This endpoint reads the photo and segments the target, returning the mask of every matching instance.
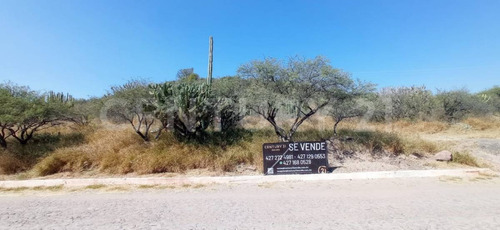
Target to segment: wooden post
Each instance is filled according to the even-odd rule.
[[[213,38],[211,35],[209,38],[209,52],[208,69],[207,84],[210,85],[212,84],[212,80],[213,64]]]

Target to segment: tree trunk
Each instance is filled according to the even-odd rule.
[[[289,135],[283,135],[285,136],[280,135],[280,140],[283,142],[291,142],[291,139]]]
[[[2,137],[0,137],[0,147],[1,147],[5,149],[7,148],[7,144],[6,140]]]
[[[144,134],[140,131],[136,130],[136,132],[144,141],[149,142],[149,135],[147,134],[148,133]]]
[[[335,137],[337,134],[337,127],[339,123],[340,123],[342,119],[337,119],[334,125],[334,131],[333,129],[334,133]]]
[[[160,128],[158,131],[158,132],[155,137],[155,140],[159,140],[160,137],[162,133],[163,128]]]
[[[19,141],[22,146],[23,144],[23,146],[27,144],[30,138],[28,139],[18,139],[18,141]]]

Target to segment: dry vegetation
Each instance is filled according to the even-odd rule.
[[[477,167],[481,167],[476,158],[474,157],[469,153],[464,153],[457,152],[453,153],[453,159],[452,161],[456,163],[470,166]]]
[[[145,142],[128,128],[117,126],[113,129],[108,129],[101,125],[76,130],[68,127],[61,127],[39,134],[30,146],[16,146],[14,142],[10,150],[0,150],[0,174],[11,174],[27,172],[30,177],[43,176],[64,172],[75,173],[91,172],[109,174],[145,174],[169,172],[185,172],[192,169],[203,169],[220,172],[231,172],[239,165],[253,165],[259,172],[261,169],[262,155],[262,144],[268,142],[276,142],[277,138],[272,130],[266,128],[264,121],[251,117],[245,119],[243,123],[247,131],[242,131],[238,140],[233,143],[228,144],[221,140],[205,144],[179,142],[170,132],[162,136],[160,140],[152,142]],[[355,119],[340,124],[339,138],[349,137],[354,141],[339,147],[361,152],[400,154],[413,154],[428,155],[443,149],[443,145],[420,138],[420,134],[434,134],[453,132],[453,125],[441,122],[413,122],[399,121],[391,124],[375,123],[361,123]],[[319,117],[307,121],[296,136],[296,140],[325,140],[332,138],[332,121],[324,117]],[[463,121],[472,131],[498,133],[500,122],[498,118],[470,118]],[[480,165],[471,154],[454,153],[454,162],[475,167]]]

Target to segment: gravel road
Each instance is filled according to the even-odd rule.
[[[428,178],[426,179],[390,179],[322,182],[288,182],[268,184],[222,185],[211,185],[199,188],[147,189],[134,189],[127,191],[88,190],[73,192],[36,192],[25,194],[0,194],[0,229],[500,229],[500,178],[469,179],[451,178]]]

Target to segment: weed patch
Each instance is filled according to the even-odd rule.
[[[86,189],[90,189],[94,190],[97,189],[101,189],[107,187],[106,185],[102,184],[96,184],[94,185],[89,185],[84,188]]]
[[[468,153],[464,153],[454,152],[453,155],[452,162],[454,162],[460,164],[476,167],[481,167],[479,163],[477,162],[476,158],[471,155]]]

